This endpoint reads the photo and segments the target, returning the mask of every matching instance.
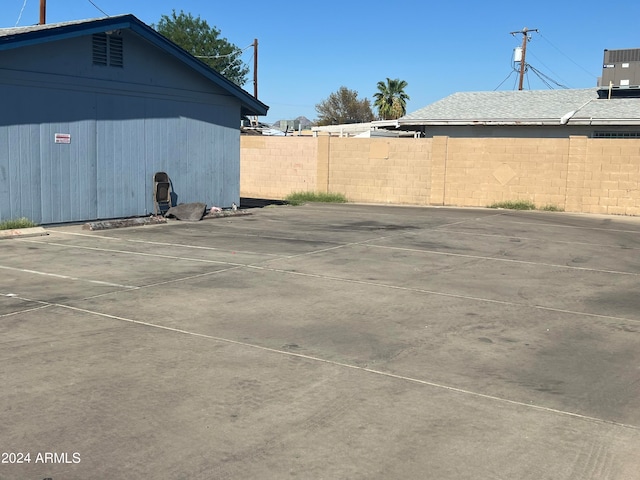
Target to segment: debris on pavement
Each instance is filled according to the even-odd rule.
[[[133,218],[98,221],[85,223],[82,228],[84,230],[89,230],[93,231],[98,230],[103,230],[135,226],[162,224],[167,224],[167,219],[158,215],[152,215],[149,217]]]
[[[167,210],[165,217],[173,217],[179,220],[186,221],[200,221],[205,214],[206,204],[197,202],[193,203],[180,204],[176,206],[173,206]]]

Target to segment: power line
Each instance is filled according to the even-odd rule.
[[[110,17],[110,15],[108,14],[97,5],[91,0],[86,0],[93,6],[107,17]]]
[[[537,57],[534,53],[530,52],[531,55],[536,58],[537,61],[549,71],[554,75],[561,80],[566,83],[567,82],[563,79],[555,72]],[[569,88],[570,87],[566,87],[562,86],[565,88]]]
[[[527,81],[528,88],[531,89],[528,71],[530,69],[548,88],[553,89],[552,83],[561,88],[569,88],[565,85],[561,84],[526,62],[527,43],[529,42],[531,38],[529,32],[541,33],[536,29],[531,30],[526,28],[526,27],[520,31],[509,32],[514,36],[517,34],[522,34],[522,45],[520,48],[520,56],[519,61],[514,60],[514,68],[516,63],[519,63],[519,83],[518,90],[522,90],[525,76]]]
[[[513,68],[512,70],[506,78],[492,91],[495,91],[503,85],[515,72],[515,71]]]
[[[560,53],[564,56],[575,65],[589,75],[596,78],[599,76],[595,75],[587,70],[562,51],[543,35],[541,34],[543,33],[538,32],[541,37],[554,48]]]
[[[239,53],[235,51],[233,51],[228,54],[218,55],[211,55],[205,56],[195,55],[196,58],[203,59],[216,59],[223,58],[231,56],[235,56]],[[253,43],[240,50],[240,52],[243,52],[250,48],[254,47]]]
[[[553,89],[553,87],[549,84],[552,83],[559,87],[564,89],[568,89],[569,88],[565,85],[559,83],[543,73],[541,71],[530,65],[528,65],[532,72],[533,70],[534,74],[536,74],[541,81],[551,89]]]
[[[18,18],[16,22],[15,27],[17,27],[21,19],[22,15],[27,3],[27,0],[24,0],[24,2],[19,14]]]

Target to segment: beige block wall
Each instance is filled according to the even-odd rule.
[[[472,138],[448,138],[445,158],[438,157],[443,162],[446,177],[444,191],[444,204],[460,206],[485,206],[498,202],[524,200],[540,205],[552,204],[564,208],[567,171],[568,145],[565,139]]]
[[[425,205],[484,206],[503,201],[529,200],[539,207],[552,205],[570,212],[640,215],[640,139],[592,139],[577,136],[566,139],[482,138],[435,137],[431,139],[365,139],[326,137],[241,137],[241,196],[281,199],[292,192],[302,190],[343,193],[349,201],[362,202]]]
[[[567,180],[565,210],[572,212],[584,212],[585,198],[590,194],[586,186],[585,188],[585,182],[591,175],[586,173],[586,155],[590,140],[586,137],[569,137],[569,154],[567,166]]]
[[[241,136],[241,142],[240,189],[242,197],[281,199],[290,193],[296,191],[315,191],[317,187],[317,179],[318,171],[317,166],[318,144],[317,139],[312,137],[277,137],[255,136]]]
[[[640,140],[589,139],[585,155],[585,178],[582,191],[582,211],[590,213],[618,214],[629,215],[640,215],[640,191],[639,187],[640,169]]]
[[[429,205],[430,185],[430,139],[412,140],[408,142],[404,139],[377,139],[332,138],[330,145],[329,170],[329,185],[332,192],[344,194],[350,201],[360,202]]]

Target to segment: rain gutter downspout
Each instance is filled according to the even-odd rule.
[[[569,112],[560,118],[560,124],[562,125],[566,125],[572,117],[573,117],[582,109],[587,105],[595,99],[590,99],[577,109]]]

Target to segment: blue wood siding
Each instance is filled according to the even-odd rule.
[[[96,151],[97,162],[99,166],[97,174],[98,218],[108,218],[141,215],[145,214],[144,194],[145,190],[145,176],[144,153],[145,149],[144,118],[118,118],[118,111],[138,111],[144,114],[144,99],[101,94],[97,101],[98,121]]]
[[[0,220],[25,216],[42,224],[143,215],[153,213],[152,178],[156,171],[168,172],[179,203],[199,202],[225,207],[239,201],[240,102],[219,92],[208,82],[166,54],[150,49],[132,35],[125,35],[125,68],[92,67],[91,62],[90,38],[67,40],[18,52],[3,52],[0,65]],[[71,135],[70,143],[54,143],[56,133]]]
[[[9,218],[9,212],[22,212],[22,216],[32,217],[39,214],[40,204],[40,191],[38,187],[40,180],[39,160],[40,156],[39,147],[39,125],[28,125],[24,128],[12,127],[0,129],[0,220]]]

